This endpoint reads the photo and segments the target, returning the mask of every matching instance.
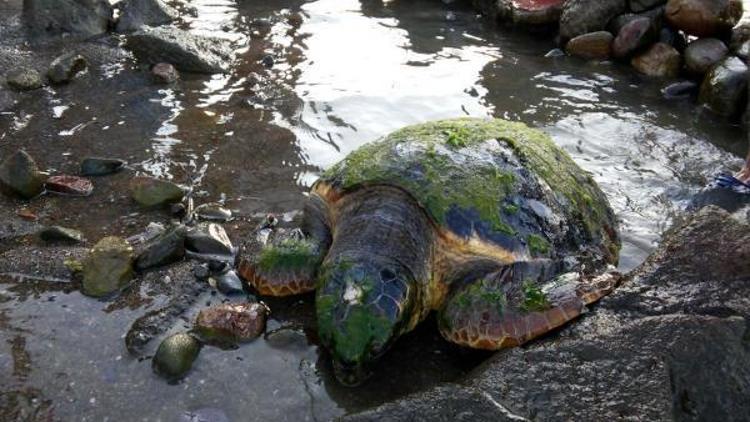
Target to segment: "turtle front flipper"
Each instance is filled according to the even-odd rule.
[[[306,201],[301,229],[289,230],[281,229],[273,230],[268,238],[262,241],[257,250],[250,252],[250,256],[242,260],[239,270],[243,278],[262,295],[273,296],[289,296],[309,292],[315,289],[317,271],[331,244],[331,236],[329,210],[325,201],[316,194],[311,194]]]
[[[441,334],[449,341],[473,348],[491,350],[517,346],[559,327],[580,315],[585,307],[611,292],[620,282],[620,274],[606,273],[592,277],[582,276],[572,273],[562,275],[542,284],[524,278],[518,263],[505,267],[484,277],[463,282],[457,282],[439,313],[438,321]]]

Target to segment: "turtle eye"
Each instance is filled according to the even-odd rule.
[[[381,277],[381,280],[385,282],[391,281],[391,280],[395,279],[396,276],[394,272],[390,270],[386,269],[385,269],[380,272]]]

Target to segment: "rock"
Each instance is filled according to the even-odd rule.
[[[124,161],[117,159],[89,157],[83,160],[81,164],[81,175],[86,176],[102,176],[112,174],[122,170],[122,169],[126,163]]]
[[[442,420],[483,420],[566,420],[599,421],[612,420],[743,421],[750,411],[750,350],[747,346],[750,310],[750,225],[736,220],[724,211],[711,207],[700,211],[669,231],[658,250],[642,265],[628,276],[624,284],[580,319],[551,336],[495,355],[458,384],[447,384],[345,420]],[[493,408],[497,415],[480,416]]]
[[[216,203],[206,203],[208,204],[203,204],[195,208],[194,212],[195,216],[202,220],[222,221],[225,222],[231,220],[232,216],[232,212],[224,207],[220,204]]]
[[[58,57],[54,59],[49,68],[47,74],[49,81],[53,84],[64,84],[69,82],[80,72],[85,71],[88,66],[88,62],[81,54],[70,53]]]
[[[9,110],[15,105],[16,101],[15,94],[0,84],[0,112],[4,112]]]
[[[741,0],[669,0],[666,7],[666,18],[670,25],[691,35],[702,37],[720,36],[729,32],[742,16],[743,9]]]
[[[506,14],[513,23],[521,25],[528,25],[532,26],[556,24],[559,21],[562,11],[564,0],[507,0],[508,10]]]
[[[136,269],[140,271],[153,267],[170,264],[183,258],[185,254],[185,240],[187,233],[187,228],[183,225],[177,225],[151,240],[137,257],[135,264]]]
[[[673,46],[678,52],[683,53],[687,45],[687,40],[684,35],[680,32],[668,27],[663,27],[659,32],[659,42],[661,42]]]
[[[23,150],[19,150],[4,160],[0,166],[0,186],[9,193],[28,199],[32,198],[42,193],[44,189],[44,177],[31,156]]]
[[[721,208],[731,213],[737,212],[742,209],[750,209],[750,195],[739,194],[732,189],[713,185],[709,185],[693,196],[690,201],[687,207],[688,211],[694,212],[711,205]]]
[[[731,51],[736,53],[740,48],[750,40],[750,22],[746,22],[740,24],[733,28],[729,46]]]
[[[268,309],[263,303],[243,303],[241,304],[223,304],[204,309],[199,312],[195,324],[195,329],[202,339],[209,342],[230,343],[245,342],[256,338],[264,332]]]
[[[613,38],[612,34],[606,31],[599,31],[577,36],[570,40],[565,47],[567,54],[589,60],[593,59],[606,60],[611,56]]]
[[[179,79],[179,73],[173,65],[166,63],[158,63],[152,67],[151,72],[153,78],[157,83],[162,84],[171,84],[175,82]]]
[[[50,242],[59,242],[57,241],[78,243],[84,241],[83,234],[78,230],[57,226],[48,226],[39,231],[38,235],[43,241]]]
[[[665,4],[668,0],[629,0],[629,6],[630,10],[636,13],[642,12],[656,7]]]
[[[718,114],[731,117],[738,116],[742,113],[747,97],[748,68],[743,61],[736,57],[730,56],[713,66],[704,79],[699,94],[699,102]]]
[[[631,65],[640,72],[648,76],[666,78],[675,78],[679,73],[681,65],[681,55],[672,47],[663,43],[656,43],[644,53],[631,59]]]
[[[155,372],[169,379],[178,379],[183,377],[191,368],[200,351],[201,345],[195,338],[186,333],[178,333],[166,338],[160,345],[153,359],[152,365]]]
[[[682,81],[673,83],[663,88],[661,92],[665,98],[670,100],[675,99],[684,99],[689,98],[697,94],[698,88],[698,84],[692,81]]]
[[[265,55],[261,60],[261,64],[265,67],[269,69],[273,67],[275,63],[275,58],[271,55]]]
[[[23,0],[23,18],[25,23],[34,34],[57,34],[65,32],[88,36],[98,35],[106,32],[113,15],[112,8],[107,0]]]
[[[612,53],[616,58],[623,59],[628,58],[655,41],[657,34],[654,30],[650,19],[646,17],[638,17],[633,19],[629,22],[622,26],[612,44]]]
[[[169,23],[179,17],[178,11],[161,0],[125,0],[120,7],[120,17],[116,26],[116,31],[122,33],[136,31],[145,25],[150,26],[157,26]]]
[[[626,0],[599,0],[595,1],[585,0],[567,0],[564,5],[560,21],[560,36],[565,39],[570,39],[580,35],[605,29],[609,21],[616,16],[624,13],[627,9]]]
[[[566,55],[566,54],[563,50],[558,48],[554,48],[546,53],[544,56],[546,58],[553,58],[562,57]]]
[[[127,47],[132,50],[136,57],[146,64],[171,63],[179,70],[183,72],[210,73],[221,73],[226,72],[233,53],[228,41],[194,35],[186,31],[175,28],[158,28],[144,27],[140,30],[130,35],[127,41]]]
[[[721,40],[713,38],[702,38],[694,41],[689,44],[686,49],[684,55],[686,69],[692,74],[698,76],[702,76],[714,65],[724,58],[728,53],[728,49]]]
[[[225,261],[234,257],[235,250],[223,227],[214,223],[201,223],[189,231],[186,240],[186,248],[193,256],[202,257],[210,260]]]
[[[747,62],[749,57],[750,57],[750,41],[747,41],[740,45],[740,47],[735,50],[734,51],[735,55]]]
[[[64,175],[57,175],[48,178],[45,183],[45,187],[48,192],[65,195],[74,196],[88,196],[92,193],[94,188],[91,181],[83,177]]]
[[[10,71],[6,76],[6,83],[12,88],[21,91],[35,90],[42,87],[44,84],[41,74],[36,70],[31,68],[21,67]]]
[[[185,190],[180,186],[172,182],[144,176],[137,176],[132,179],[130,183],[131,194],[134,200],[144,207],[154,207],[181,201],[185,194]]]
[[[209,284],[217,289],[223,294],[227,295],[240,294],[244,294],[243,284],[236,272],[233,270],[229,270],[211,277],[209,279]]]
[[[133,276],[133,263],[134,255],[132,247],[123,239],[116,237],[105,237],[94,246],[83,263],[83,271],[82,292],[87,295],[95,297],[100,297],[108,295],[126,286]]]
[[[606,30],[615,35],[619,33],[623,26],[635,19],[643,16],[632,13],[626,13],[617,16],[610,20],[606,28]]]

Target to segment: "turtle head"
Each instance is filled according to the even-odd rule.
[[[382,355],[403,330],[410,318],[409,311],[413,302],[414,288],[413,277],[408,272],[372,262],[366,263],[341,263],[325,266],[321,272],[320,285],[317,291],[316,304],[317,320],[319,336],[323,346],[327,348],[332,356],[335,375],[342,384],[352,386],[360,384],[368,377],[370,364]]]

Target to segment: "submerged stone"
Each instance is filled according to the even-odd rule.
[[[697,94],[698,88],[698,84],[692,81],[682,81],[673,83],[663,88],[662,91],[664,98],[669,99],[684,99],[689,98]]]
[[[38,234],[41,239],[48,242],[54,242],[58,241],[69,242],[82,242],[84,239],[83,234],[78,230],[57,226],[50,226],[42,229]]]
[[[126,286],[132,278],[134,254],[133,249],[126,240],[116,237],[105,237],[94,246],[83,263],[83,273],[82,292],[88,296],[99,297],[108,295]]]
[[[125,164],[123,160],[109,158],[89,157],[83,160],[81,164],[81,175],[86,176],[100,176],[112,174],[122,170]]]
[[[88,61],[81,54],[69,53],[56,58],[51,64],[46,75],[52,84],[62,84],[70,82],[78,73],[85,71],[88,66]]]
[[[174,203],[181,201],[185,194],[185,189],[175,183],[150,177],[142,176],[137,176],[132,179],[130,183],[131,194],[134,200],[144,207],[152,207]]]
[[[6,80],[9,87],[21,91],[35,90],[41,88],[44,84],[41,74],[36,69],[24,67],[20,67],[12,70],[6,74]]]
[[[32,198],[42,193],[44,189],[44,177],[38,168],[36,163],[30,155],[25,150],[18,150],[4,160],[0,166],[0,186],[6,191],[12,194],[28,199]]]
[[[265,328],[268,309],[263,303],[243,303],[241,304],[224,304],[201,310],[197,317],[195,324],[195,331],[205,340],[211,342],[230,343],[245,342],[256,338],[262,334]]]
[[[144,270],[153,267],[170,264],[183,258],[185,254],[185,239],[187,232],[187,228],[182,225],[177,225],[156,237],[149,242],[138,256],[135,265],[137,270]]]
[[[183,377],[191,368],[200,351],[201,345],[194,337],[186,333],[179,333],[168,337],[160,344],[153,359],[152,365],[155,372],[169,379],[178,379]]]
[[[45,189],[49,192],[65,195],[76,196],[88,196],[92,193],[94,188],[91,181],[83,177],[64,175],[57,175],[48,178],[45,183]]]
[[[157,83],[162,84],[170,84],[176,82],[179,78],[179,74],[176,68],[172,64],[166,63],[156,63],[151,69],[151,73],[153,78]]]

